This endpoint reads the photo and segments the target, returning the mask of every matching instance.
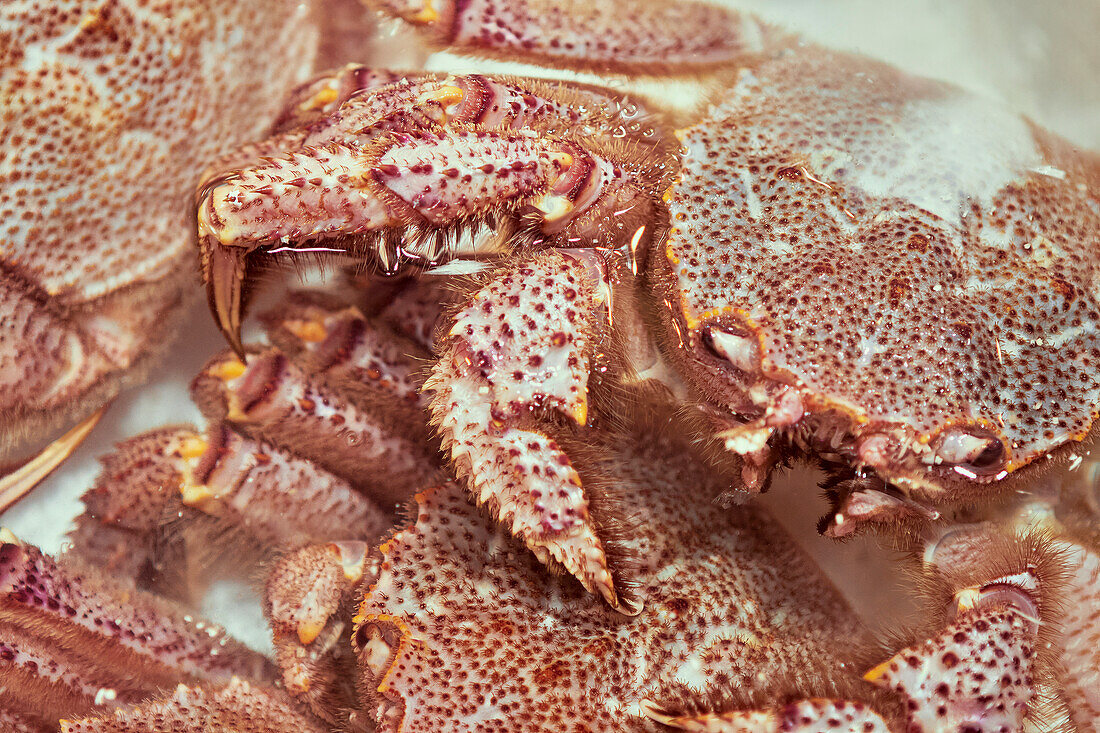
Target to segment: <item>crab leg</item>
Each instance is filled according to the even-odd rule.
[[[347,477],[382,502],[400,502],[414,489],[431,481],[437,469],[434,460],[416,430],[393,430],[403,422],[388,419],[391,413],[363,409],[331,386],[304,372],[278,350],[270,349],[252,356],[245,365],[230,354],[215,358],[193,383],[193,396],[208,419],[228,421],[237,430],[280,446],[314,462],[334,474]]]
[[[9,473],[0,476],[0,513],[4,512],[29,492],[42,481],[67,458],[78,447],[97,424],[106,410],[105,406],[84,419],[25,463]]]
[[[451,341],[424,388],[433,392],[432,413],[456,471],[480,504],[488,506],[543,562],[557,561],[589,590],[601,594],[614,609],[636,614],[640,607],[623,599],[615,585],[597,519],[590,514],[589,498],[567,453],[539,423],[536,414],[549,408],[565,414],[577,425],[586,425],[588,405],[587,385],[592,353],[599,330],[599,311],[605,304],[597,269],[578,256],[548,252],[507,271],[473,294],[450,330]]]
[[[179,685],[170,696],[107,714],[76,720],[66,720],[61,722],[61,733],[159,733],[165,731],[176,733],[204,733],[208,731],[246,731],[254,733],[325,733],[329,727],[298,711],[282,691],[258,686],[235,678],[222,688],[213,688]]]
[[[906,648],[868,672],[863,678],[905,700],[905,725],[891,724],[863,701],[807,699],[770,709],[742,710],[714,713],[671,715],[654,706],[646,706],[644,716],[675,728],[702,733],[735,733],[742,730],[779,731],[865,730],[885,733],[890,730],[918,733],[948,730],[1022,730],[1025,718],[1034,713],[1040,678],[1049,677],[1049,659],[1043,660],[1039,601],[1040,579],[1028,570],[992,579],[986,584],[956,590],[956,619],[931,637]]]
[[[243,366],[232,358],[200,376],[197,387],[209,414],[228,417],[227,405],[235,406],[234,423],[217,419],[203,432],[189,426],[162,428],[126,441],[103,460],[104,468],[94,487],[82,497],[87,509],[70,538],[77,553],[107,565],[116,574],[141,580],[173,595],[188,597],[190,563],[178,560],[196,546],[207,560],[230,547],[262,557],[275,550],[335,538],[372,541],[392,525],[391,505],[402,501],[419,481],[432,481],[435,460],[426,411],[419,393],[420,367],[429,352],[417,341],[433,311],[417,301],[415,287],[392,302],[375,304],[376,318],[370,319],[344,301],[317,293],[297,293],[276,309],[261,316],[273,341],[281,347]],[[385,321],[397,316],[416,333],[401,337]],[[322,453],[329,470],[307,456]],[[265,373],[265,367],[279,364],[286,368]],[[249,396],[258,390],[264,399],[253,401]]]
[[[7,534],[0,536],[0,671],[5,686],[1,706],[10,713],[56,722],[60,716],[89,710],[97,706],[135,702],[180,681],[225,682],[233,675],[262,680],[270,674],[266,659],[231,640],[218,627],[191,618],[161,599],[112,582],[91,568],[60,563]]]
[[[749,16],[700,2],[672,2],[668,0],[629,2],[606,0],[585,3],[582,14],[567,0],[516,0],[506,3],[476,0],[379,0],[380,7],[416,25],[425,26],[439,45],[451,47],[463,52],[545,60],[577,67],[627,71],[672,70],[730,63],[762,50],[767,31]]]
[[[26,433],[52,421],[42,416],[62,411],[108,370],[109,366],[75,323],[54,313],[48,306],[48,295],[43,292],[27,292],[21,280],[0,269],[0,310],[4,315],[0,330],[0,428],[0,459],[10,460],[9,450],[25,438]]]
[[[329,249],[360,257],[373,253],[387,269],[398,265],[396,249],[384,235],[380,243],[345,238],[349,235],[398,233],[411,225],[429,230],[475,224],[488,213],[531,217],[531,235],[563,242],[610,243],[623,235],[618,229],[645,224],[650,201],[631,169],[571,142],[511,133],[480,132],[387,134],[362,150],[343,143],[308,149],[239,174],[237,179],[211,187],[199,209],[199,231],[209,298],[220,325],[235,349],[240,350],[241,283],[246,276],[247,253],[269,243],[321,241],[342,235]],[[606,219],[620,224],[605,231],[596,227]]]
[[[239,435],[224,424],[215,423],[202,434],[189,427],[159,429],[127,440],[103,460],[104,467],[94,486],[82,497],[87,512],[78,519],[80,528],[72,537],[76,553],[112,567],[115,573],[135,577],[142,570],[143,556],[152,561],[154,546],[161,543],[160,531],[166,523],[207,519],[211,535],[221,536],[231,527],[264,548],[273,549],[343,536],[353,539],[374,540],[392,525],[392,516],[348,482],[276,446]],[[117,550],[110,550],[115,532],[120,533]]]
[[[283,557],[274,565],[265,582],[265,613],[271,624],[277,664],[282,671],[285,690],[309,707],[313,714],[334,725],[339,714],[355,707],[354,687],[355,661],[351,651],[350,637],[355,600],[360,582],[368,571],[368,547],[364,542],[346,541],[304,547]]]
[[[629,137],[659,142],[651,115],[637,104],[598,88],[581,85],[564,86],[542,81],[477,75],[447,75],[421,72],[401,73],[350,64],[335,73],[324,74],[298,88],[289,96],[269,138],[251,143],[225,155],[209,166],[200,180],[200,193],[211,182],[263,162],[264,157],[337,142],[363,145],[385,132],[403,132],[475,125],[496,129],[513,129],[553,123],[611,129],[617,127]]]
[[[525,238],[557,244],[611,245],[626,241],[648,221],[670,151],[656,141],[653,124],[642,129],[638,108],[591,87],[555,87],[545,83],[476,76],[448,77],[421,76],[384,86],[353,97],[333,113],[241,155],[246,159],[278,149],[286,151],[276,157],[265,157],[245,169],[210,172],[198,195],[198,228],[204,275],[211,307],[232,346],[241,354],[240,321],[249,271],[260,263],[250,254],[319,253],[374,260],[384,272],[393,273],[415,252],[430,251],[432,261],[446,254],[446,237],[461,229],[473,229],[490,220],[512,219]],[[594,133],[615,127],[622,129],[626,139],[604,144],[596,134],[577,142],[548,133],[546,129],[589,129]],[[439,240],[443,246],[425,245],[423,240]]]
[[[421,401],[420,390],[422,365],[431,355],[420,338],[410,338],[377,321],[368,321],[357,307],[327,302],[308,293],[294,293],[286,305],[275,311],[261,315],[269,338],[278,348],[307,373],[324,374],[330,382],[339,382],[344,393],[354,395],[363,403],[374,398],[393,406],[394,398],[408,406],[404,420],[418,422],[421,416],[412,414]]]

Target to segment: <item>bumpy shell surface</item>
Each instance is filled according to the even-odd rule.
[[[911,451],[923,462],[949,429],[1001,439],[1005,451],[990,474],[1017,468],[1090,431],[1100,401],[1100,159],[1042,131],[1023,119],[947,85],[911,77],[885,65],[839,53],[799,50],[745,73],[709,119],[683,133],[685,155],[682,176],[671,195],[672,232],[667,247],[672,316],[689,330],[682,339],[696,347],[702,330],[712,325],[758,342],[761,373],[768,379],[797,388],[807,408],[840,413],[857,437],[878,430],[904,435],[898,452]]]
[[[86,412],[117,389],[117,382],[167,336],[168,325],[186,301],[195,277],[190,201],[200,168],[221,151],[260,134],[278,109],[285,91],[311,69],[317,40],[306,4],[290,0],[256,3],[209,0],[13,0],[0,6],[0,116],[0,300],[0,430],[21,434],[74,413]]]
[[[663,438],[647,435],[615,445],[601,443],[602,464],[634,514],[625,550],[637,559],[639,590],[648,601],[638,617],[620,616],[570,578],[548,575],[524,547],[481,516],[458,487],[448,486],[419,494],[417,521],[382,546],[381,573],[362,602],[358,638],[366,668],[376,676],[365,685],[370,698],[380,703],[384,731],[640,731],[660,728],[637,717],[643,699],[675,707],[699,699],[701,689],[729,690],[740,705],[767,704],[775,690],[814,689],[820,694],[851,693],[857,684],[841,670],[867,636],[840,596],[765,512],[752,508],[721,509],[712,502],[719,487],[703,479],[690,454]]]

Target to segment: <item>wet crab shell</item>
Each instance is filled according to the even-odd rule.
[[[145,372],[178,325],[194,288],[194,255],[188,221],[194,182],[202,163],[223,149],[260,133],[281,102],[281,95],[312,68],[318,37],[307,4],[283,1],[259,5],[188,0],[151,4],[126,0],[48,2],[21,0],[0,7],[0,96],[4,101],[0,157],[0,305],[6,315],[0,327],[0,459],[8,459],[23,439],[36,440],[65,421],[83,418]]]
[[[746,73],[705,121],[680,133],[683,149],[682,176],[667,195],[672,226],[662,254],[651,258],[665,292],[669,350],[685,375],[708,400],[769,427],[778,426],[813,451],[836,454],[929,501],[960,498],[1089,433],[1100,405],[1100,267],[1100,159],[950,86],[908,76],[885,65],[827,51],[798,49]]]

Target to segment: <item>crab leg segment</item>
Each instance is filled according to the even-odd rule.
[[[422,365],[430,356],[429,351],[417,341],[401,335],[379,323],[370,323],[356,307],[327,307],[320,303],[312,303],[306,295],[293,296],[292,302],[275,312],[260,316],[267,326],[269,338],[308,373],[325,374],[328,379],[338,381],[352,392],[369,390],[385,397],[390,404],[395,397],[411,406],[419,405]]]
[[[944,629],[942,633],[918,645],[904,649],[888,661],[868,672],[865,678],[873,683],[904,695],[909,701],[909,731],[965,730],[968,725],[980,730],[1020,730],[1035,692],[1033,683],[1037,622],[1026,609],[999,603],[966,614]]]
[[[977,525],[977,529],[966,528],[951,532],[924,551],[929,587],[941,591],[946,612],[941,629],[867,672],[863,678],[902,697],[906,702],[907,730],[916,732],[945,730],[1020,730],[1037,705],[1037,691],[1046,686],[1061,685],[1051,674],[1057,629],[1056,603],[1064,578],[1061,570],[1065,560],[1058,548],[1044,536],[1016,535]]]
[[[187,428],[160,429],[128,440],[103,460],[104,468],[96,483],[83,497],[88,513],[98,522],[144,535],[153,533],[170,518],[195,511],[242,529],[265,546],[275,547],[325,539],[352,531],[360,539],[374,539],[390,526],[392,517],[342,479],[275,446],[242,436],[222,424],[213,424],[203,435]]]
[[[334,75],[321,76],[292,95],[270,138],[238,148],[212,164],[201,178],[200,190],[219,179],[229,180],[241,171],[263,163],[265,157],[276,157],[305,148],[343,142],[361,147],[384,133],[476,126],[485,129],[515,129],[534,126],[565,128],[619,129],[630,137],[656,141],[654,122],[638,105],[592,87],[557,86],[534,80],[515,80],[474,75],[447,76],[428,73],[399,74],[350,65]]]
[[[401,419],[403,411],[366,409],[348,399],[322,379],[306,373],[279,351],[272,349],[250,357],[247,366],[229,354],[215,358],[196,379],[192,387],[195,400],[210,419],[229,421],[235,428],[311,460],[335,474],[346,478],[380,501],[401,502],[415,488],[433,481],[437,463],[418,435],[424,430]]]
[[[355,707],[353,691],[354,663],[349,640],[354,597],[368,566],[368,545],[352,541],[308,546],[284,556],[274,566],[265,583],[265,612],[272,626],[277,664],[282,671],[285,690],[306,704],[315,715],[335,725],[339,712]]]
[[[837,733],[853,731],[868,733],[891,733],[886,721],[865,703],[857,701],[818,699],[809,699],[790,703],[777,710],[753,710],[678,716],[670,715],[651,705],[642,706],[645,717],[673,728],[698,733]]]
[[[354,97],[370,96],[363,93],[419,75],[407,74],[380,69],[375,69],[355,64],[349,64],[342,69],[327,72],[301,84],[289,94],[284,102],[283,110],[273,123],[271,133],[275,135],[305,127],[331,114]]]
[[[479,504],[485,505],[544,561],[557,560],[589,590],[598,593],[619,610],[635,614],[638,609],[622,603],[614,585],[596,523],[589,513],[589,503],[572,462],[555,440],[538,427],[534,412],[555,408],[583,426],[587,418],[587,383],[592,348],[603,296],[591,270],[579,258],[548,252],[502,275],[475,293],[450,330],[451,343],[424,388],[435,392],[432,402],[433,417],[460,478],[464,478]]]
[[[77,720],[66,720],[61,723],[61,733],[184,733],[205,733],[209,731],[247,731],[251,733],[325,733],[330,727],[298,711],[282,691],[257,686],[235,678],[222,688],[191,687],[180,684],[170,696],[110,714]]]
[[[113,702],[135,701],[182,680],[226,681],[234,674],[261,680],[269,674],[266,660],[230,639],[218,627],[191,618],[164,601],[126,586],[118,586],[89,568],[78,568],[57,562],[28,545],[5,540],[0,545],[0,665],[0,675],[5,687],[2,706],[20,712],[53,718]]]
[[[692,67],[728,63],[762,49],[764,30],[751,18],[701,2],[596,0],[584,4],[583,12],[566,0],[519,0],[503,3],[486,0],[379,0],[378,5],[414,24],[429,27],[438,43],[469,53],[490,54],[548,59],[573,66],[636,71],[660,68]]]
[[[624,236],[618,229],[646,220],[651,200],[636,169],[624,167],[573,142],[540,137],[532,132],[420,132],[386,134],[363,148],[344,142],[307,148],[208,185],[201,198],[198,215],[203,270],[211,306],[233,347],[240,352],[240,313],[249,252],[285,248],[374,258],[386,272],[396,272],[403,258],[399,246],[407,228],[434,230],[476,225],[488,215],[529,216],[532,235],[567,242],[599,243]],[[603,232],[604,219],[621,224]]]
[[[0,426],[0,458],[10,459],[8,446],[16,446],[24,437],[11,429],[22,421],[34,419],[46,411],[56,411],[59,406],[72,401],[105,372],[108,366],[74,324],[50,311],[48,295],[43,292],[28,292],[22,281],[0,269],[0,311],[5,315],[0,330],[0,413],[5,417]]]

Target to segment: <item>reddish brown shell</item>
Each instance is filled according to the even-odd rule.
[[[0,455],[12,447],[8,431],[21,438],[93,409],[118,391],[119,382],[148,361],[149,353],[162,347],[180,318],[195,276],[191,198],[201,167],[222,150],[260,134],[280,106],[282,94],[311,69],[317,42],[308,4],[290,0],[256,3],[192,0],[16,0],[0,7],[0,193],[0,310],[13,316],[0,323]]]
[[[768,516],[755,508],[722,509],[712,502],[718,485],[701,477],[691,454],[659,436],[643,436],[617,446],[599,445],[617,488],[627,497],[636,525],[624,541],[636,559],[645,608],[637,617],[620,616],[569,577],[551,576],[519,542],[481,516],[458,487],[448,486],[418,494],[418,520],[382,546],[381,571],[361,606],[357,638],[364,671],[374,678],[363,686],[380,706],[381,731],[637,731],[659,729],[639,716],[643,699],[678,708],[701,700],[701,690],[732,690],[740,705],[765,704],[793,689],[813,689],[822,694],[859,690],[852,658],[866,631],[835,590]]]
[[[756,336],[764,379],[796,387],[809,410],[829,410],[847,416],[851,433],[884,429],[902,433],[905,449],[920,458],[948,427],[999,437],[1007,448],[999,468],[1009,472],[1090,431],[1100,399],[1100,159],[1038,129],[1022,119],[948,85],[912,77],[882,64],[843,54],[802,47],[744,74],[708,119],[680,134],[685,150],[681,177],[668,196],[673,224],[666,248],[672,318],[687,329],[681,345],[697,348],[707,325],[730,327]]]

